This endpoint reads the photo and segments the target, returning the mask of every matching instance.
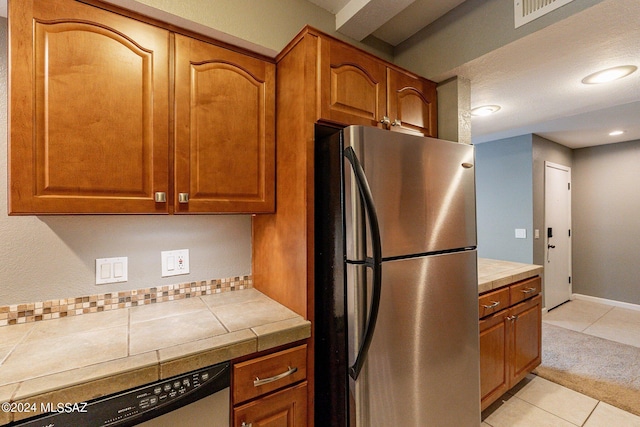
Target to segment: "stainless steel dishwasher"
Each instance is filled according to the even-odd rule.
[[[95,427],[112,426],[125,427],[137,425],[144,427],[172,427],[177,425],[181,427],[229,427],[230,411],[230,364],[227,362],[201,369],[93,400],[79,405],[72,411],[68,412],[64,409],[30,419],[10,424],[8,426],[35,427]]]

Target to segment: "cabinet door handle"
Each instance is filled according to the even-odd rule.
[[[166,193],[164,192],[155,192],[154,198],[156,203],[162,203],[166,202]]]
[[[253,383],[255,388],[269,383],[274,382],[291,375],[297,372],[298,368],[296,367],[292,368],[288,366],[288,370],[282,373],[275,376],[269,378],[261,379],[257,376]]]
[[[486,309],[490,309],[498,307],[500,305],[500,301],[491,301],[491,304],[489,305],[481,305]]]
[[[402,124],[400,120],[399,119],[395,119],[391,124],[391,126],[396,126],[400,127]]]
[[[252,423],[247,423],[243,421],[241,427],[252,427]]]
[[[534,287],[530,288],[521,290],[523,293],[528,294],[529,294],[536,291],[538,289]]]
[[[390,117],[384,116],[383,117],[380,121],[380,123],[386,126],[388,126],[392,123],[391,122],[389,118]]]
[[[188,203],[189,201],[189,193],[179,193],[178,195],[178,199],[179,203]]]
[[[514,321],[518,319],[518,315],[513,315],[515,316],[510,316],[506,318],[507,320]]]

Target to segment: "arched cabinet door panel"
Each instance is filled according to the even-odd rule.
[[[175,74],[175,213],[202,212],[272,212],[275,208],[275,65],[267,62],[184,36],[176,35]]]
[[[402,70],[359,49],[329,37],[320,36],[317,42],[320,67],[318,120],[341,125],[361,125],[374,126],[390,130],[432,137],[437,137],[437,96],[435,83]]]
[[[10,59],[11,117],[10,126],[10,211],[15,214],[64,213],[168,213],[167,203],[156,203],[156,194],[168,192],[169,32],[146,24],[79,3],[60,0],[34,1],[12,2],[10,9],[11,54]]]
[[[377,126],[385,114],[386,82],[386,65],[375,58],[345,44],[326,38],[320,38],[321,69],[320,76],[322,82],[320,115],[322,119],[338,123]]]
[[[388,107],[388,115],[392,121],[397,120],[391,128],[392,130],[432,137],[437,137],[437,102],[436,85],[432,82],[414,77],[393,69],[388,69],[388,95],[387,99]]]

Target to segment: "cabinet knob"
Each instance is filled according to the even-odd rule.
[[[155,192],[155,197],[154,195],[155,202],[159,203],[163,203],[166,202],[166,193],[164,192]]]
[[[400,127],[402,124],[400,120],[399,119],[395,119],[391,124],[391,126],[396,126]]]
[[[389,118],[390,117],[384,116],[383,117],[380,121],[380,123],[386,126],[388,126],[392,123],[391,122]]]
[[[242,423],[241,427],[252,427],[252,423],[250,423],[242,422]]]
[[[179,203],[188,203],[189,201],[189,193],[179,193],[178,195],[178,199]]]

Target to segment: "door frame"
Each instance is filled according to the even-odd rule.
[[[568,278],[571,278],[569,285],[569,299],[571,299],[573,294],[572,257],[572,205],[571,186],[572,182],[571,167],[555,163],[546,160],[544,163],[544,204],[544,255],[545,286],[544,293],[544,308],[548,310],[547,297],[547,292],[546,285],[549,281],[546,272],[546,264],[548,257],[548,250],[549,239],[547,236],[547,228],[549,213],[551,206],[548,199],[547,184],[548,186],[548,177],[547,172],[549,168],[560,170],[568,173],[568,184],[569,186],[567,194],[567,225],[569,230],[567,244],[567,262]]]

